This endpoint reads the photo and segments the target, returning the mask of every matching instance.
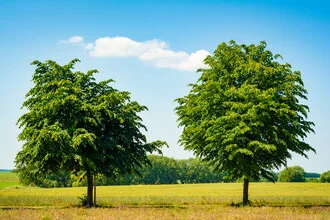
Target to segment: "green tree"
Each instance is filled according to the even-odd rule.
[[[149,167],[144,166],[142,170],[141,171],[142,177],[142,181],[146,184],[172,184],[177,183],[177,182],[179,178],[179,170],[177,161],[173,158],[166,157],[157,155],[151,155],[150,154],[149,159],[151,163],[151,166]]]
[[[206,163],[202,161],[198,158],[188,158],[190,159],[180,160],[178,162],[178,166],[180,170],[180,178],[181,182],[186,183],[206,183],[217,182],[221,182],[223,177],[223,173],[216,172],[213,168]]]
[[[266,50],[266,43],[262,42],[258,45],[239,45],[230,40],[229,44],[223,43],[218,46],[213,55],[205,58],[204,62],[208,67],[204,69],[198,69],[201,75],[196,84],[191,84],[191,90],[187,96],[175,100],[178,104],[175,110],[178,116],[178,124],[184,128],[180,140],[185,149],[194,151],[195,154],[214,165],[218,170],[225,171],[235,178],[244,178],[243,197],[243,204],[249,204],[248,191],[249,179],[257,180],[262,176],[270,180],[274,177],[270,170],[287,164],[287,158],[291,158],[291,151],[307,157],[306,151],[315,151],[310,145],[304,142],[307,133],[312,132],[314,124],[307,120],[308,107],[299,101],[307,98],[300,72],[291,70],[291,64],[276,61],[282,56]]]
[[[322,173],[320,177],[320,181],[322,182],[326,182],[330,183],[330,169],[329,171],[325,172]]]
[[[288,167],[281,171],[278,177],[278,181],[281,182],[304,182],[305,180],[305,172],[303,168],[299,166],[294,166],[292,167]]]
[[[138,113],[148,109],[135,101],[131,101],[129,92],[119,91],[109,85],[113,80],[109,80],[97,82],[93,76],[98,70],[92,70],[85,73],[72,71],[75,63],[80,60],[75,59],[66,65],[62,66],[53,61],[40,62],[35,60],[32,64],[37,66],[32,79],[34,86],[27,94],[22,107],[26,109],[26,113],[19,118],[17,123],[22,130],[17,139],[24,142],[22,149],[17,155],[15,160],[17,169],[22,169],[34,165],[33,174],[41,179],[59,170],[70,171],[76,174],[81,171],[87,178],[87,204],[90,208],[93,204],[93,176],[100,174],[115,177],[128,173],[137,172],[137,168],[149,163],[147,154],[155,151],[160,152],[160,147],[167,143],[159,141],[147,143],[146,138],[140,130],[145,128]]]

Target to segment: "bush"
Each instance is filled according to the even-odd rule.
[[[280,172],[278,179],[279,182],[305,182],[305,172],[303,168],[299,166],[292,166],[294,167],[289,167],[285,168],[282,172]]]
[[[330,169],[329,171],[322,173],[320,177],[320,182],[328,182],[329,184],[330,180]]]
[[[317,178],[305,178],[305,181],[308,182],[319,182],[319,179]]]

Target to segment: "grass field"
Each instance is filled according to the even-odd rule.
[[[12,187],[21,186],[21,184],[19,184],[19,180],[17,174],[12,172],[0,172],[0,190],[8,187]]]
[[[330,183],[251,183],[249,195],[254,207],[237,208],[230,206],[241,201],[242,193],[242,183],[194,184],[172,185],[149,185],[127,186],[97,186],[97,202],[100,208],[88,209],[78,208],[79,201],[78,197],[86,193],[86,187],[68,188],[53,188],[49,189],[19,186],[17,176],[10,174],[4,176],[0,172],[0,184],[7,182],[14,185],[0,188],[0,219],[23,219],[18,216],[24,216],[24,219],[148,219],[274,219],[330,219]]]
[[[102,206],[110,207],[119,206],[173,206],[196,205],[218,205],[225,206],[241,201],[242,187],[242,183],[220,183],[216,184],[194,184],[172,185],[152,185],[118,186],[101,186],[97,187],[97,203]],[[250,199],[255,206],[330,206],[330,183],[250,183]],[[78,205],[79,201],[78,197],[86,193],[86,187],[68,188],[50,188],[50,189],[30,187],[8,187],[0,191],[0,207],[43,207],[48,206],[65,207]]]

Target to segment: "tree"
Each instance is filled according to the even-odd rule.
[[[149,158],[150,161],[152,166],[150,167],[144,167],[141,171],[143,178],[144,183],[147,184],[176,184],[179,178],[179,173],[178,171],[179,169],[177,161],[173,158],[165,157],[164,156],[150,155]]]
[[[179,160],[178,162],[178,166],[180,169],[180,181],[184,183],[204,183],[221,182],[223,179],[223,173],[221,173],[214,171],[212,167],[211,167],[206,163],[202,161],[198,158],[188,158],[190,159],[183,160]]]
[[[180,143],[185,149],[194,151],[195,154],[216,167],[217,170],[225,171],[235,178],[244,178],[243,197],[243,205],[248,204],[248,189],[249,179],[257,180],[262,176],[270,180],[274,178],[270,170],[287,164],[287,158],[291,158],[291,151],[307,157],[306,151],[315,151],[310,145],[304,142],[307,133],[312,132],[314,124],[307,120],[308,107],[299,101],[306,99],[307,92],[304,87],[300,72],[291,70],[291,65],[287,63],[282,64],[276,60],[282,56],[266,50],[266,43],[262,42],[258,45],[239,45],[230,40],[229,44],[223,43],[219,45],[212,56],[208,55],[203,62],[209,67],[197,71],[202,74],[195,84],[190,84],[191,89],[188,95],[175,100],[179,104],[175,109],[178,116],[178,125],[184,128],[180,138]]]
[[[281,171],[278,177],[278,181],[281,182],[305,182],[305,172],[303,168],[299,166],[295,166],[291,167],[288,167]]]
[[[330,169],[329,171],[325,172],[322,173],[320,177],[320,181],[322,182],[326,182],[330,183]]]
[[[22,149],[16,156],[16,168],[21,169],[34,166],[31,172],[40,178],[44,177],[59,170],[68,171],[75,173],[82,172],[87,178],[87,206],[91,207],[93,203],[93,175],[102,174],[115,178],[126,173],[138,172],[137,168],[149,163],[146,153],[160,152],[160,148],[167,143],[159,141],[148,143],[145,136],[141,133],[140,129],[146,129],[137,113],[147,110],[147,107],[141,105],[137,102],[131,101],[129,92],[116,90],[109,85],[113,80],[108,80],[97,82],[93,76],[98,70],[91,70],[86,73],[72,71],[75,63],[80,60],[74,59],[66,65],[62,66],[51,60],[44,62],[35,61],[31,63],[37,67],[32,79],[34,86],[27,94],[22,107],[28,111],[19,118],[17,123],[22,130],[18,137],[19,141],[24,141]]]

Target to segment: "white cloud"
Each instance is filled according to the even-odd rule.
[[[83,37],[79,36],[73,36],[71,37],[67,40],[60,40],[60,43],[66,43],[64,44],[74,43],[72,44],[77,43],[83,43],[84,39]]]
[[[199,68],[203,67],[207,67],[203,64],[203,61],[207,55],[211,54],[205,50],[201,50],[197,51],[196,52],[189,55],[188,53],[184,52],[175,52],[171,50],[165,50],[158,48],[157,49],[149,51],[139,56],[139,60],[140,59],[146,62],[153,64],[158,67],[165,68],[169,68],[182,70],[187,71],[195,71]]]
[[[109,38],[111,37],[107,37],[103,38],[100,38],[95,41],[95,47],[90,53],[91,56],[100,57],[119,57],[138,56],[150,50],[152,50],[156,48],[164,48],[167,46],[166,43],[158,40],[147,41],[145,42],[140,42],[134,41],[129,38],[125,37],[117,37]]]
[[[92,50],[94,48],[94,44],[93,43],[89,43],[85,45],[85,49],[90,50]]]
[[[199,68],[206,67],[203,63],[203,61],[207,55],[211,54],[205,50],[199,50],[193,53],[189,54],[183,51],[174,51],[169,49],[169,45],[165,42],[157,39],[146,41],[141,42],[135,41],[127,37],[106,37],[98,39],[93,43],[84,44],[83,38],[79,36],[74,36],[63,42],[66,43],[82,43],[85,49],[89,50],[89,55],[93,57],[136,57],[143,62],[153,65],[160,68],[169,68],[181,70],[186,71],[195,71]]]

